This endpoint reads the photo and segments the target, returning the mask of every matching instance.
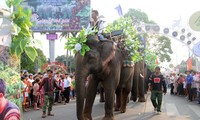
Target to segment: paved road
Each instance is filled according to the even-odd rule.
[[[137,103],[129,102],[127,112],[123,114],[119,113],[120,112],[115,112],[115,119],[118,120],[200,120],[200,105],[195,102],[188,102],[186,98],[179,96],[177,96],[166,94],[163,99],[164,99],[162,107],[162,113],[158,114],[154,112],[153,113],[153,108],[151,102],[150,103],[150,98],[148,95],[148,100],[146,104],[146,109],[144,109],[145,107],[145,103]],[[42,111],[34,111],[34,110],[24,113],[24,120],[76,120],[75,109],[76,107],[75,100],[71,100],[69,104],[64,105],[60,104],[54,106],[53,109],[53,113],[56,115],[52,117],[48,117],[44,119],[41,118]],[[99,101],[99,96],[97,95],[93,108],[93,114],[92,112],[93,120],[101,120],[104,115],[104,105],[105,104],[97,102]]]

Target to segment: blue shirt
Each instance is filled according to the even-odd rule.
[[[187,84],[191,84],[193,81],[193,76],[191,75],[187,75],[186,80]]]

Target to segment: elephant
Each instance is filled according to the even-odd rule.
[[[85,56],[83,56],[78,52],[76,53],[75,58],[76,68],[75,72],[76,92],[77,96],[76,105],[76,112],[78,120],[92,120],[91,111],[92,113],[92,108],[97,91],[97,87],[100,81],[104,89],[105,95],[105,115],[102,120],[111,120],[115,119],[113,114],[114,108],[115,92],[118,91],[116,95],[116,101],[117,101],[116,105],[117,109],[121,109],[121,112],[125,112],[127,103],[126,101],[128,98],[128,94],[130,93],[132,86],[132,82],[133,74],[134,70],[131,68],[125,68],[123,67],[123,63],[124,55],[121,50],[117,47],[116,46],[113,41],[109,40],[105,40],[101,41],[97,40],[95,35],[89,35],[87,38],[86,45],[90,46],[90,51],[86,52]],[[91,78],[88,83],[87,90],[86,99],[84,99],[85,88],[84,84],[85,78],[90,74]]]
[[[133,82],[131,93],[131,98],[135,103],[137,100],[138,99],[138,102],[145,102],[145,79],[144,80],[145,76],[146,71],[145,73],[144,59],[143,61],[142,59],[141,61],[135,63],[134,70],[135,68],[133,80],[132,84]],[[139,97],[139,99],[137,98]]]
[[[134,73],[133,82],[131,93],[131,101],[132,99],[135,103],[138,99],[138,102],[144,102],[146,101],[144,95],[145,97],[145,94],[148,90],[148,86],[149,78],[152,73],[150,69],[149,70],[148,65],[145,64],[144,61],[145,60],[141,60],[141,61],[135,63],[135,69]]]

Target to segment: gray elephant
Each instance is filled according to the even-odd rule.
[[[142,60],[140,61],[135,63],[135,69],[134,73],[133,82],[131,94],[131,101],[132,99],[135,103],[136,102],[138,98],[138,102],[145,102],[145,96],[144,98],[145,92],[145,79],[144,79],[146,75],[146,72],[144,64],[144,60]]]
[[[132,82],[133,74],[134,70],[131,68],[123,68],[123,59],[124,57],[120,49],[118,49],[112,41],[108,40],[100,41],[96,40],[96,36],[88,36],[86,44],[90,47],[90,51],[85,54],[85,56],[81,56],[78,52],[75,57],[76,63],[76,69],[75,73],[76,77],[75,77],[77,97],[77,102],[76,100],[77,105],[76,107],[78,120],[92,120],[91,111],[92,113],[92,108],[97,91],[97,87],[99,83],[100,82],[101,82],[103,87],[104,87],[105,97],[105,115],[103,119],[104,120],[113,120],[114,118],[113,112],[115,96],[115,91],[117,94],[116,101],[117,99],[116,107],[120,109],[122,113],[123,112],[127,111],[126,110],[127,99],[132,87]],[[85,105],[84,104],[84,98],[85,88],[84,83],[85,79],[90,73],[91,77],[87,87],[87,91]]]

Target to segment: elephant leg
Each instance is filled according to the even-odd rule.
[[[88,93],[86,96],[86,100],[84,110],[84,118],[87,120],[92,120],[91,114],[92,110],[92,108],[96,94],[97,90],[98,82],[97,80],[91,79],[88,84],[88,85],[87,89]]]
[[[103,119],[104,120],[114,120],[113,110],[114,108],[114,100],[115,92],[114,83],[112,82],[105,82],[104,86],[105,96],[105,115]]]
[[[131,91],[128,92],[125,88],[121,91],[124,91],[122,92],[123,96],[122,94],[123,97],[122,98],[120,111],[121,113],[125,113],[126,111],[127,102],[128,96],[130,92]]]
[[[117,88],[116,93],[116,100],[115,111],[120,111],[121,103],[122,96],[122,92],[120,88]]]
[[[138,88],[139,90],[139,98],[138,102],[145,102],[144,89],[144,77],[140,77],[142,76],[139,76],[138,86],[139,84]],[[140,64],[141,64],[140,69],[140,74],[142,74],[144,76],[144,68],[143,61],[141,61]]]
[[[102,102],[100,103],[105,102],[104,92],[104,88],[101,86],[99,87],[100,93],[100,98],[99,102]]]
[[[134,73],[132,85],[131,96],[131,100],[133,100],[133,102],[136,102],[138,97],[138,84],[139,74],[138,67],[137,63],[135,64]]]
[[[132,84],[133,75],[132,73],[128,79],[128,82],[126,83],[126,87],[122,89],[122,97],[121,106],[121,110],[120,108],[121,113],[125,113],[126,112],[126,108],[128,101],[127,103],[129,94],[131,92]]]

